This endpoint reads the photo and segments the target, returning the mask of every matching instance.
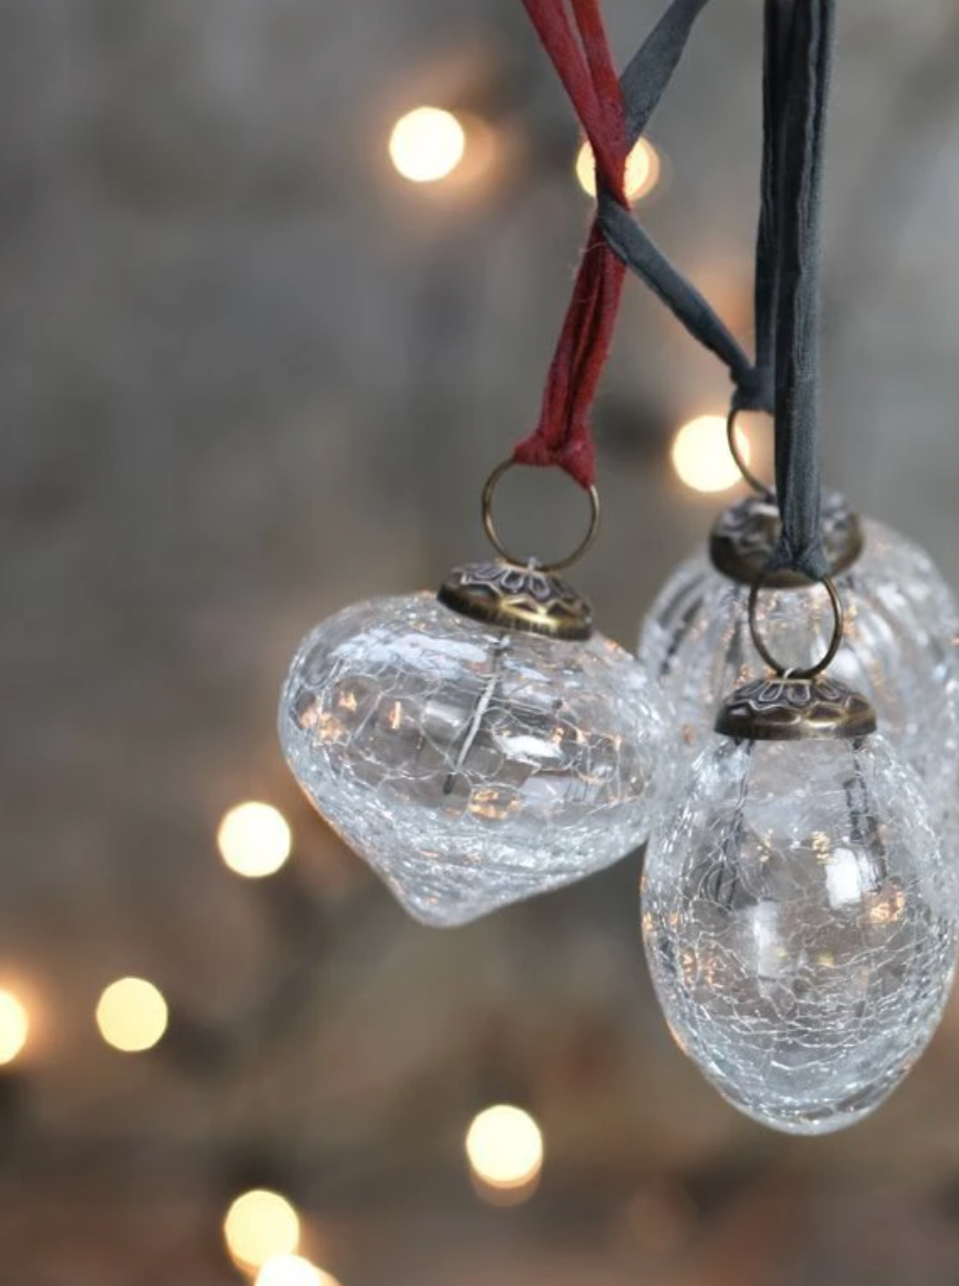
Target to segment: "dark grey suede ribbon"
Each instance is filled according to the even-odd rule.
[[[820,217],[824,159],[825,123],[835,26],[835,0],[767,0],[767,10],[775,11],[784,49],[785,83],[780,94],[781,148],[777,222],[778,264],[775,306],[775,472],[782,531],[771,565],[791,568],[817,579],[829,572],[821,541],[820,425]]]
[[[599,187],[599,221],[612,251],[667,305],[694,338],[727,365],[734,384],[733,409],[767,411],[775,416],[777,498],[782,518],[782,534],[773,561],[818,579],[827,569],[820,538],[819,415],[819,234],[825,118],[835,20],[835,0],[765,0],[763,157],[755,275],[756,361],[752,360],[699,291],[671,263],[613,195]],[[677,65],[695,21],[709,0],[675,0],[621,76],[630,147],[640,138]]]

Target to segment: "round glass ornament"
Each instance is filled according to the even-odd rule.
[[[956,766],[959,755],[959,604],[925,551],[892,529],[870,519],[859,520],[840,495],[829,494],[823,500],[823,544],[833,577],[845,605],[844,640],[830,672],[841,682],[863,693],[876,709],[883,732],[927,784],[931,800],[952,821],[959,793]],[[719,703],[736,687],[762,675],[766,669],[750,637],[747,608],[750,589],[765,567],[779,536],[779,516],[774,501],[753,495],[723,513],[712,530],[708,551],[692,556],[672,573],[644,621],[638,651],[640,662],[661,684],[673,706],[682,742],[692,756],[708,743]],[[756,620],[765,638],[789,668],[806,669],[825,646],[833,623],[830,606],[822,588],[786,570],[767,581]]]
[[[684,793],[659,817],[648,845],[642,888],[642,933],[655,989],[677,1043],[731,1104],[766,1126],[793,1134],[822,1134],[852,1124],[876,1108],[901,1082],[929,1041],[940,1019],[952,983],[959,930],[959,888],[954,857],[941,854],[922,785],[914,773],[874,728],[876,717],[865,700],[829,679],[756,680],[728,698],[709,744],[694,764]]]
[[[409,913],[426,924],[441,926],[461,925],[506,904],[567,884],[620,859],[646,840],[667,731],[662,695],[626,651],[592,630],[589,606],[567,584],[544,570],[496,562],[456,569],[438,592],[379,599],[348,608],[311,631],[297,652],[283,690],[279,715],[280,736],[287,761],[305,793],[344,840],[376,870]]]

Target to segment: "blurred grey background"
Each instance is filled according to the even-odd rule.
[[[33,1021],[25,1052],[0,1076],[0,1282],[5,1286],[208,1286],[242,1280],[221,1246],[222,1211],[244,1185],[279,1187],[301,1208],[305,1251],[346,1286],[819,1286],[954,1286],[959,1277],[959,1006],[907,1084],[874,1119],[846,1134],[813,1142],[779,1138],[733,1115],[676,1052],[651,998],[636,927],[637,862],[454,934],[416,927],[301,802],[281,763],[273,728],[278,684],[301,633],[349,601],[436,584],[450,565],[483,551],[477,496],[486,473],[532,425],[591,207],[571,176],[578,130],[517,0],[0,0],[1,819],[0,980],[24,998]],[[824,395],[827,477],[862,509],[925,543],[953,584],[959,581],[957,371],[959,323],[959,7],[951,0],[844,0],[829,145]],[[670,436],[686,418],[726,407],[728,378],[633,281],[595,417],[605,518],[603,536],[576,574],[607,632],[631,647],[642,614],[669,568],[700,542],[724,496],[698,496],[679,483],[669,461]],[[664,157],[664,182],[637,212],[749,342],[752,238],[759,172],[759,0],[715,0],[649,133]],[[478,1198],[463,1166],[462,1135],[477,1109],[503,1098],[534,1111],[547,1139],[542,1184],[528,1203],[500,1211]],[[490,131],[492,163],[473,179],[412,186],[391,168],[386,145],[395,118],[423,102],[475,115]],[[293,861],[271,880],[244,882],[223,868],[214,841],[221,814],[245,797],[275,803],[295,828]],[[151,1053],[127,1058],[99,1039],[92,1012],[103,986],[123,973],[150,977],[168,996],[172,1026]],[[526,473],[503,488],[503,518],[516,542],[548,552],[578,534],[583,502],[562,478]],[[662,0],[606,0],[611,36],[623,62],[663,7]]]

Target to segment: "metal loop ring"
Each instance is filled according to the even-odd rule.
[[[743,408],[733,407],[727,417],[727,439],[729,450],[745,482],[758,494],[770,501],[774,499],[775,492],[760,480],[750,469],[741,452],[736,437],[736,421]]]
[[[508,562],[517,566],[528,566],[532,560],[517,558],[503,544],[495,528],[492,513],[492,503],[496,488],[503,477],[518,462],[508,459],[499,464],[491,473],[484,486],[482,494],[482,521],[487,537],[499,555]],[[598,529],[600,513],[600,501],[597,489],[594,484],[588,488],[590,507],[590,517],[588,529],[584,537],[572,553],[565,557],[548,564],[536,563],[537,569],[546,574],[550,574],[567,568],[577,561],[593,543]]]
[[[827,669],[834,659],[842,643],[844,628],[844,613],[841,599],[833,579],[827,575],[820,582],[829,595],[834,617],[833,634],[826,652],[818,663],[807,669],[782,666],[770,652],[760,634],[756,617],[758,597],[763,585],[762,575],[753,583],[750,593],[748,607],[748,619],[750,632],[754,646],[762,659],[778,676],[783,678],[812,679]]]

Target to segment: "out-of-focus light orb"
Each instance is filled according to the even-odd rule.
[[[718,415],[704,415],[688,421],[676,432],[671,449],[672,464],[680,480],[691,489],[703,493],[713,493],[728,490],[742,480],[739,469],[729,450],[726,418]],[[750,463],[750,452],[748,440],[737,425],[736,431],[738,448],[746,465]]]
[[[217,842],[224,863],[236,874],[253,879],[269,876],[277,872],[289,859],[292,843],[290,828],[282,814],[272,805],[255,801],[248,801],[230,809],[223,817],[218,831]]]
[[[28,1011],[18,997],[6,989],[0,989],[0,1065],[5,1065],[14,1061],[22,1051],[28,1039],[30,1023]]]
[[[658,151],[644,138],[640,138],[628,156],[625,168],[624,185],[627,199],[634,203],[646,196],[657,186],[661,173],[661,163]],[[584,140],[576,157],[575,168],[576,177],[583,190],[591,197],[596,197],[596,181],[594,156],[590,141]]]
[[[268,1189],[254,1189],[239,1195],[231,1204],[224,1219],[223,1232],[228,1251],[236,1262],[258,1270],[273,1261],[295,1258],[300,1236],[300,1220],[297,1211],[286,1197]],[[277,1276],[264,1279],[267,1286],[317,1286],[316,1279]],[[282,1263],[272,1271],[282,1275],[284,1267]],[[263,1286],[258,1277],[258,1286]]]
[[[155,985],[141,978],[127,977],[114,981],[103,991],[96,1008],[96,1023],[105,1042],[123,1052],[133,1053],[146,1051],[156,1045],[165,1033],[168,1023],[168,1006],[163,995]]]
[[[526,1188],[538,1178],[543,1165],[544,1149],[543,1136],[539,1126],[530,1114],[515,1106],[500,1104],[485,1109],[473,1119],[466,1136],[465,1147],[469,1164],[476,1179],[494,1189]]]
[[[462,125],[453,113],[436,107],[421,106],[402,116],[394,125],[389,142],[389,153],[394,166],[400,175],[412,182],[421,183],[437,182],[449,176],[463,160],[466,144],[466,136]]]
[[[266,1261],[260,1270],[255,1280],[255,1286],[340,1286],[335,1278],[317,1267],[308,1260],[298,1255],[277,1255]]]

